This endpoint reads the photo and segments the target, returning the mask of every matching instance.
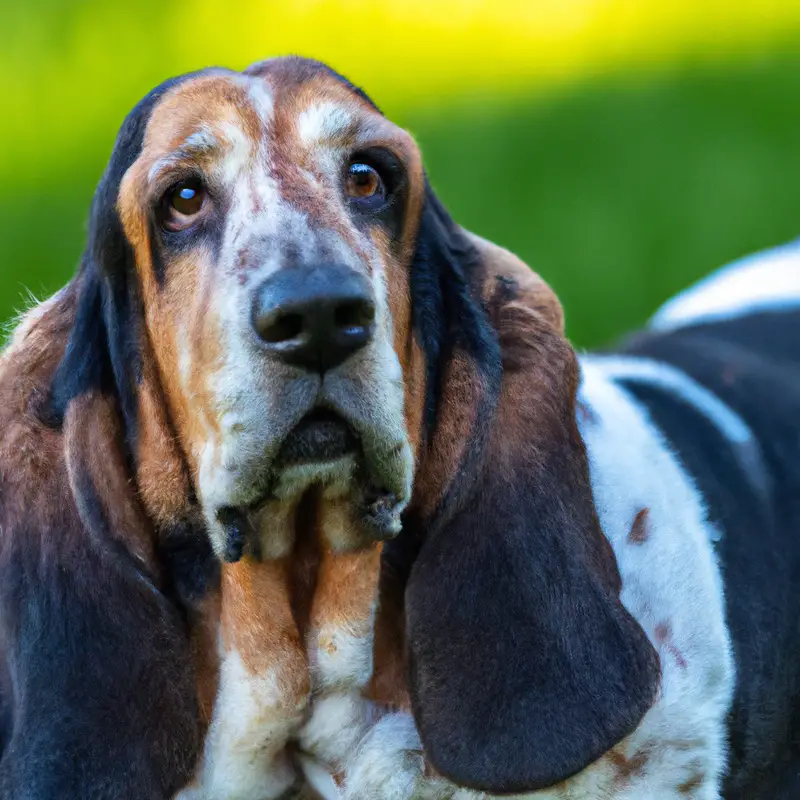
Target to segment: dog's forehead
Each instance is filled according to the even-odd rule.
[[[232,140],[254,151],[259,146],[278,140],[308,146],[330,143],[343,145],[370,137],[387,138],[400,131],[384,118],[364,95],[334,73],[321,66],[311,72],[303,61],[298,65],[277,60],[259,65],[244,73],[216,71],[185,80],[168,91],[152,111],[144,139],[143,155],[155,158],[180,150],[186,153],[200,155]]]

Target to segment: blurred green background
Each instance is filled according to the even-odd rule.
[[[602,344],[643,321],[663,299],[727,260],[800,235],[800,3],[795,0],[408,0],[268,0],[116,3],[109,0],[31,0],[11,5],[0,7],[0,87],[4,111],[0,134],[0,321],[25,305],[28,289],[39,298],[63,284],[73,272],[82,248],[89,201],[123,117],[142,95],[167,76],[211,64],[241,67],[269,55],[296,52],[324,59],[366,89],[388,115],[419,138],[434,185],[461,224],[516,251],[555,287],[566,307],[569,333],[580,347]]]

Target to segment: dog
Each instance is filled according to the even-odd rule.
[[[308,780],[318,792],[355,798],[458,797],[516,793],[548,798],[794,797],[795,616],[791,593],[797,513],[796,361],[791,347],[792,315],[777,328],[771,311],[757,347],[689,326],[635,340],[621,357],[578,358],[565,337],[562,307],[549,287],[512,254],[456,226],[429,186],[417,145],[358,89],[321,63],[293,57],[262,62],[241,73],[216,68],[169,81],[150,93],[126,119],[93,204],[87,249],[74,282],[23,317],[0,361],[0,798],[278,798]],[[762,401],[780,401],[770,415],[739,408],[733,396]],[[660,433],[671,417],[676,402],[688,427]],[[691,457],[706,454],[710,471],[694,475]],[[641,368],[638,382],[621,374],[633,361]],[[758,383],[771,353],[770,383]]]

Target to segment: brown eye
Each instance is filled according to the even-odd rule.
[[[346,177],[345,191],[349,198],[363,203],[365,200],[370,207],[382,204],[385,198],[385,189],[384,184],[378,172],[372,167],[364,163],[354,162],[349,166]]]
[[[196,216],[202,211],[206,201],[206,191],[201,181],[193,178],[181,182],[168,191],[165,200],[165,215],[163,223],[168,230],[182,230],[192,225]]]

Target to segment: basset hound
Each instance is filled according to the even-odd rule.
[[[510,253],[457,227],[431,189],[412,137],[388,121],[364,93],[321,63],[292,57],[258,63],[242,73],[212,68],[164,83],[138,104],[125,121],[94,199],[86,251],[74,281],[22,318],[0,360],[0,798],[271,800],[295,796],[387,800],[509,795],[576,800],[751,800],[798,797],[798,610],[792,583],[800,570],[800,263],[791,251],[724,273],[666,305],[648,330],[612,354],[578,357],[565,338],[561,305],[546,284]]]

